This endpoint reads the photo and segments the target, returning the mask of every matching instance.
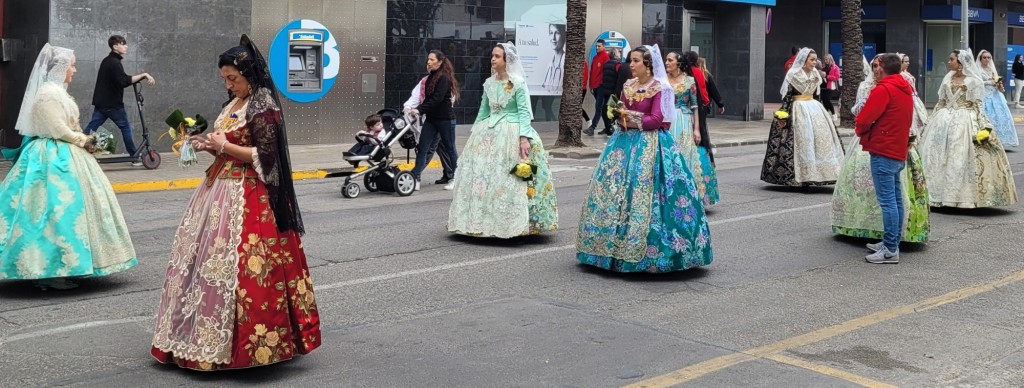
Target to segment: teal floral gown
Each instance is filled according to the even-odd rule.
[[[855,139],[851,150],[845,158],[834,190],[832,204],[832,231],[837,234],[854,237],[882,240],[884,232],[882,213],[875,192],[870,163],[870,154],[863,149],[859,141]],[[915,140],[918,133],[924,130],[924,124],[916,120],[911,132],[911,138],[906,166],[901,173],[900,180],[902,184],[900,194],[906,209],[901,241],[915,243],[924,243],[928,241],[930,230],[930,212],[928,192],[922,162],[918,152]],[[859,113],[875,83],[871,81],[865,81],[859,86],[856,105],[851,109],[855,115]],[[919,115],[915,107],[915,117]]]
[[[17,160],[0,186],[0,256],[0,279],[40,279],[107,275],[127,270],[137,264],[136,254],[117,200],[110,184],[94,157],[83,148],[89,138],[83,134],[79,125],[78,106],[60,83],[48,82],[41,87],[31,112],[35,125],[45,127],[40,130],[54,137],[25,137],[21,149],[4,154]]]
[[[672,86],[675,94],[675,114],[670,131],[676,142],[680,153],[691,172],[699,195],[706,207],[713,203],[708,195],[708,187],[711,179],[706,180],[704,174],[705,170],[703,164],[705,159],[710,163],[706,156],[702,159],[701,147],[695,142],[693,133],[696,121],[697,98],[696,84],[694,78],[690,76],[684,76],[683,82]]]
[[[661,85],[656,80],[645,88],[634,79],[626,83],[621,98],[629,112],[629,129],[616,131],[610,138],[597,166],[584,201],[577,240],[577,258],[581,263],[619,272],[668,272],[709,265],[713,258],[710,234],[704,209],[693,175],[680,153],[673,136],[666,128],[660,102]]]
[[[469,236],[505,238],[536,234],[557,229],[557,200],[546,153],[540,138],[531,124],[533,117],[530,108],[529,92],[525,80],[519,79],[502,82],[491,76],[485,83],[482,104],[466,145],[461,153],[454,186],[447,227],[450,232]],[[525,181],[510,172],[515,165],[521,162],[519,147],[521,137],[530,138],[531,149],[528,162],[538,167],[532,181]]]

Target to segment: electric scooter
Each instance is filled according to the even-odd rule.
[[[160,154],[156,149],[152,147],[149,136],[149,132],[143,114],[144,99],[139,87],[139,82],[132,85],[134,90],[139,117],[142,127],[142,141],[139,145],[135,154],[131,155],[126,154],[103,156],[99,156],[96,158],[99,163],[117,163],[134,162],[140,160],[144,167],[151,170],[159,167],[161,163],[161,158]]]

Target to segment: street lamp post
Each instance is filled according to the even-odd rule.
[[[969,5],[968,0],[962,0],[961,9],[961,43],[962,49],[969,49],[969,32],[968,27],[969,23]]]

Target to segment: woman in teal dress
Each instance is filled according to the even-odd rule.
[[[39,288],[67,289],[77,287],[67,277],[102,276],[126,270],[138,264],[135,253],[120,207],[110,184],[91,152],[94,148],[94,138],[81,133],[78,106],[65,89],[75,73],[75,57],[72,50],[46,44],[39,55],[32,71],[18,119],[15,127],[23,137],[22,147],[4,154],[15,163],[0,187],[0,241],[0,279],[17,279],[36,280]]]
[[[704,170],[699,149],[701,134],[697,117],[698,102],[697,85],[694,77],[689,74],[692,68],[681,55],[675,52],[670,52],[666,57],[665,64],[668,78],[675,98],[674,117],[670,131],[674,138],[682,156],[693,176],[698,193],[707,207],[711,203],[707,193],[707,184],[703,175]]]
[[[838,234],[853,237],[881,240],[884,233],[881,209],[876,196],[870,165],[870,154],[863,149],[859,141],[853,141],[852,149],[845,158],[834,190],[832,204],[832,232]],[[915,243],[927,242],[930,230],[928,195],[922,163],[915,144],[917,134],[924,129],[924,123],[920,122],[912,127],[906,168],[901,173],[901,196],[907,210],[903,224],[905,228],[901,234],[901,241]],[[858,88],[856,103],[850,110],[856,115],[862,109],[877,81],[884,76],[880,64],[880,58],[885,54],[880,54],[869,64],[864,61],[865,79]]]
[[[447,227],[450,232],[469,236],[505,238],[536,234],[557,229],[557,202],[548,161],[540,137],[531,124],[533,119],[527,86],[520,59],[513,44],[500,43],[491,51],[492,76],[485,81],[481,107],[461,156],[453,187],[453,195]],[[512,174],[512,168],[522,162],[537,166],[531,180],[525,180]]]
[[[584,201],[577,240],[577,258],[581,263],[619,272],[668,272],[709,265],[713,260],[711,240],[703,204],[697,191],[694,178],[679,152],[669,128],[674,107],[674,94],[668,80],[658,47],[644,46],[631,51],[629,65],[635,77],[625,84],[621,97],[624,107],[617,112],[623,117],[616,125],[621,128],[611,136],[599,161]]]

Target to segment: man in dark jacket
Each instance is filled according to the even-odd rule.
[[[901,194],[900,172],[904,169],[908,153],[908,146],[913,113],[913,89],[900,74],[901,68],[901,57],[896,54],[885,54],[879,62],[885,75],[871,92],[863,108],[856,118],[856,133],[864,150],[870,154],[870,163],[876,195],[882,210],[884,233],[882,242],[875,244],[868,244],[868,248],[874,252],[866,257],[866,262],[880,264],[895,264],[899,262],[899,244],[903,226],[904,205]]]
[[[613,95],[621,66],[620,59],[617,54],[617,50],[613,49],[608,61],[604,65],[602,71],[602,80],[600,90],[602,96],[602,100],[607,103],[611,95]],[[611,127],[611,119],[608,118],[603,109],[599,110],[604,124],[604,129],[599,133],[610,136],[613,133]]]
[[[625,83],[633,77],[631,70],[628,64],[629,59],[624,57],[620,49],[616,49],[620,58],[620,65],[618,69],[617,77],[615,82],[615,86],[612,91],[612,95],[621,96]]]
[[[128,47],[125,37],[115,34],[108,39],[108,45],[111,49],[110,54],[101,62],[98,72],[92,103],[94,107],[92,118],[84,130],[84,134],[89,134],[109,119],[115,123],[121,131],[126,150],[129,155],[135,155],[137,151],[133,140],[132,131],[123,101],[123,89],[144,79],[151,85],[155,84],[155,80],[149,73],[143,73],[132,76],[126,74],[121,62],[127,51]],[[140,162],[134,162],[133,165],[140,165]]]

